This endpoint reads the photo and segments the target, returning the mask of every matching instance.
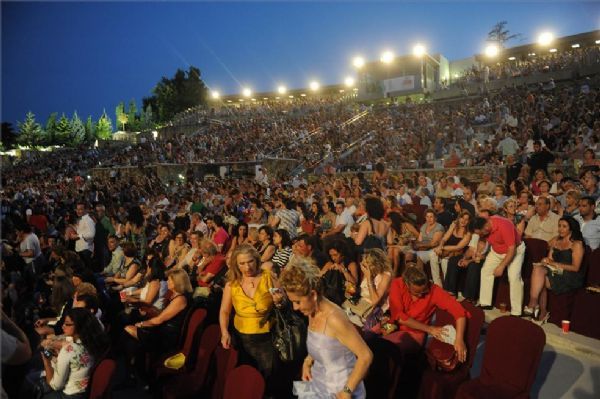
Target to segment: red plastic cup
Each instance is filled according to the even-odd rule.
[[[120,298],[121,302],[124,302],[126,298],[127,294],[123,291],[120,291]]]
[[[562,332],[566,334],[567,333],[570,331],[570,321],[568,320],[562,320]]]

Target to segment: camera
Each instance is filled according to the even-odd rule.
[[[52,351],[47,348],[43,348],[41,351],[44,357],[51,359],[53,356],[54,355]]]

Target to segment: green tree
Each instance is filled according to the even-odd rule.
[[[56,144],[57,118],[57,113],[55,113],[57,112],[51,113],[46,122],[45,128],[46,134],[46,144],[48,145],[52,145]]]
[[[35,115],[30,111],[29,111],[24,122],[19,122],[18,125],[19,132],[19,136],[17,140],[20,145],[36,147],[42,139],[43,131],[41,125],[35,121]]]
[[[91,142],[96,139],[95,138],[95,125],[92,119],[91,114],[87,119],[85,126],[86,140],[86,142]]]
[[[56,138],[55,140],[57,144],[62,145],[69,144],[71,140],[71,135],[72,129],[71,124],[69,120],[63,112],[56,126],[56,132],[55,136]]]
[[[511,34],[509,30],[506,28],[508,21],[500,21],[494,25],[488,34],[488,41],[497,44],[499,48],[504,48],[506,43],[514,39],[522,38],[523,36],[521,33]]]
[[[99,119],[96,126],[96,137],[103,140],[110,139],[112,136],[113,127],[112,126],[112,122],[104,110],[102,115]]]
[[[136,99],[131,99],[130,103],[129,101],[128,113],[127,118],[128,116],[129,131],[134,131],[138,130],[138,125],[136,116],[137,112],[137,106],[135,100]]]
[[[152,109],[150,105],[149,105],[145,108],[147,109],[142,109],[140,113],[140,119],[139,124],[141,129],[143,130],[147,130],[152,128],[153,126],[153,118]]]
[[[75,111],[72,118],[71,123],[71,140],[70,144],[76,145],[80,144],[85,141],[86,135],[85,127],[83,123],[79,117],[76,111]]]
[[[121,130],[125,131],[125,126],[128,122],[128,116],[125,112],[124,107],[124,102],[121,102],[116,108],[115,113],[116,117],[116,121],[120,124],[121,128]]]
[[[1,123],[1,135],[0,142],[3,149],[8,150],[14,148],[17,142],[18,135],[13,126],[12,123],[6,122]]]
[[[206,86],[202,80],[200,70],[191,65],[188,71],[178,69],[172,79],[164,77],[160,80],[154,88],[152,97],[143,99],[143,104],[144,108],[151,104],[153,110],[157,112],[157,116],[156,120],[160,122],[165,122],[169,120],[178,113],[192,107],[201,106],[205,106],[207,102],[207,90]]]

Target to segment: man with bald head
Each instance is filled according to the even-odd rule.
[[[554,237],[558,236],[558,226],[559,216],[551,211],[550,212],[551,203],[549,198],[541,196],[537,199],[535,206],[535,213],[531,218],[528,223],[524,233],[526,238],[534,238],[543,240],[548,242]]]

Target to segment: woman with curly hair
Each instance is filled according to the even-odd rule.
[[[65,398],[74,399],[85,398],[94,361],[101,358],[108,351],[109,342],[98,320],[89,310],[82,308],[73,308],[67,311],[62,328],[66,338],[62,347],[57,354],[52,353],[52,349],[47,349],[42,357],[45,374],[45,381],[52,390],[43,396],[43,399],[61,399]]]

